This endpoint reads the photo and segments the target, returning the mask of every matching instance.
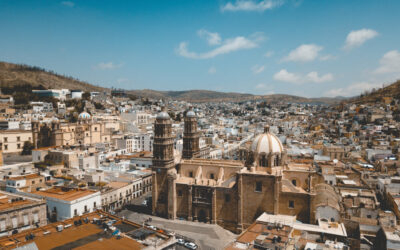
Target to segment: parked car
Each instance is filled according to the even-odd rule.
[[[177,241],[178,244],[183,245],[185,244],[185,240],[180,238],[178,238]]]
[[[183,245],[186,247],[190,249],[197,249],[197,245],[195,243],[191,242],[187,242]]]

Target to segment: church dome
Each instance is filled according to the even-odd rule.
[[[250,150],[254,153],[259,154],[265,153],[267,155],[271,153],[276,154],[281,154],[283,150],[283,146],[281,142],[278,137],[273,134],[269,132],[269,127],[265,127],[264,132],[264,133],[257,136],[256,137],[252,143]]]
[[[90,119],[91,117],[91,115],[85,111],[81,113],[80,113],[78,117],[78,119]]]
[[[170,117],[168,113],[166,112],[166,108],[164,107],[162,107],[162,109],[160,113],[158,113],[158,116],[157,114],[156,119],[170,119]]]
[[[196,117],[196,113],[194,112],[192,107],[190,107],[190,108],[186,114],[186,117],[190,117],[191,118]]]

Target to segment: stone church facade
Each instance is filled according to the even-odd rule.
[[[269,132],[268,126],[263,133],[257,136],[246,153],[245,161],[217,160],[212,160],[196,158],[198,150],[197,120],[194,112],[188,110],[185,122],[183,156],[179,163],[174,163],[173,152],[172,126],[170,118],[165,110],[156,116],[153,161],[153,214],[171,219],[182,218],[187,220],[218,224],[225,228],[234,232],[240,232],[252,224],[258,216],[265,212],[272,214],[296,215],[298,220],[307,223],[314,223],[321,218],[316,218],[316,211],[319,204],[315,198],[317,193],[314,188],[319,182],[317,171],[311,166],[303,166],[299,167],[287,164],[286,154],[282,144],[276,136]]]

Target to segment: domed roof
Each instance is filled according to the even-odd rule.
[[[91,115],[85,111],[83,111],[83,112],[79,114],[78,118],[81,119],[90,119],[91,117]]]
[[[170,117],[168,113],[166,112],[166,108],[164,107],[162,107],[161,112],[157,114],[156,119],[170,119]]]
[[[191,106],[186,114],[186,118],[187,117],[193,118],[191,117],[196,117],[196,113],[194,112],[192,107]]]
[[[278,137],[273,134],[269,132],[269,127],[265,127],[264,132],[264,133],[257,136],[256,137],[253,142],[251,146],[251,151],[258,154],[265,153],[265,154],[274,153],[282,153],[283,149],[283,146],[281,142]]]

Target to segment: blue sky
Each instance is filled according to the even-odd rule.
[[[335,0],[274,0],[164,1],[103,1],[99,0],[89,1],[26,1],[0,0],[0,60],[35,65],[106,87],[118,87],[129,89],[184,90],[199,89],[260,94],[283,93],[310,97],[329,96],[349,96],[356,95],[368,89],[379,87],[400,78],[400,34],[398,26],[399,21],[400,1],[392,0]]]

